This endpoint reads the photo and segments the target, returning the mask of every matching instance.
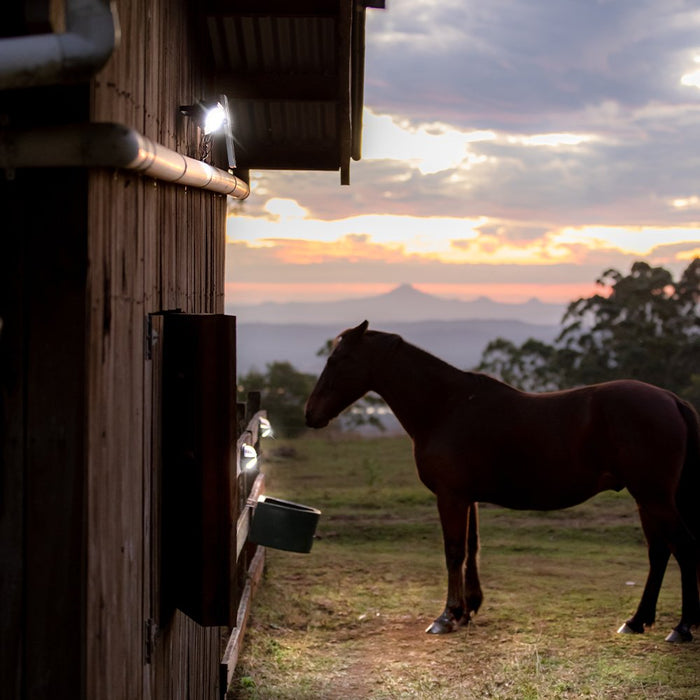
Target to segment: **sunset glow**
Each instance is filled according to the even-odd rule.
[[[603,292],[602,288],[592,283],[572,284],[550,284],[545,286],[536,283],[524,284],[492,283],[480,284],[420,284],[415,287],[426,293],[447,298],[470,300],[484,296],[496,301],[507,303],[519,303],[529,299],[536,298],[543,302],[552,303],[566,303],[572,300]]]
[[[681,79],[681,84],[698,88],[700,88],[700,68],[697,69],[683,75]],[[695,56],[693,61],[697,64],[700,63],[700,56]]]
[[[576,146],[594,140],[594,136],[569,133],[551,133],[549,134],[538,134],[530,136],[515,136],[506,138],[509,143],[520,144],[528,146],[546,146],[550,147],[567,146]]]
[[[248,247],[269,249],[276,258],[289,264],[310,264],[338,258],[356,261],[384,259],[387,263],[408,259],[438,260],[447,264],[500,264],[549,265],[565,262],[578,263],[591,251],[608,251],[623,255],[646,256],[653,253],[659,246],[688,245],[694,246],[700,242],[699,227],[597,226],[568,227],[544,232],[533,238],[508,238],[509,222],[491,220],[486,217],[475,219],[380,215],[368,215],[328,221],[308,218],[306,210],[291,200],[276,199],[272,208],[276,213],[274,219],[253,219],[236,216],[232,221],[230,241],[245,242]]]
[[[435,173],[460,166],[470,166],[485,160],[469,153],[469,144],[497,139],[493,131],[481,131],[465,132],[441,123],[430,124],[413,127],[407,122],[398,122],[389,115],[379,115],[366,108],[364,115],[364,123],[363,158],[367,160],[392,160],[403,161],[419,170],[423,174]]]
[[[534,298],[547,303],[567,303],[572,300],[605,291],[592,283],[572,284],[553,284],[544,286],[536,283],[522,284],[494,283],[485,282],[477,284],[447,284],[433,283],[413,285],[421,291],[439,297],[469,301],[482,297],[487,297],[495,301],[506,303],[518,303]],[[380,283],[358,283],[352,284],[334,283],[300,283],[294,285],[294,300],[302,302],[334,301],[344,299],[370,297],[388,293],[397,286]],[[289,285],[285,283],[242,283],[228,282],[226,286],[226,296],[237,303],[249,305],[272,301],[282,302],[286,300],[289,290]]]
[[[405,282],[431,294],[466,299],[484,295],[500,301],[567,301],[591,293],[601,272],[611,267],[626,272],[637,259],[664,266],[676,276],[700,250],[700,91],[700,64],[700,13],[642,3],[576,3],[566,0],[484,6],[478,15],[468,15],[459,3],[420,3],[408,0],[367,15],[367,58],[361,160],[352,164],[351,187],[339,187],[336,173],[252,172],[250,200],[232,207],[228,222],[227,297],[242,303],[267,300],[314,300],[375,295]],[[513,21],[523,30],[513,34]]]

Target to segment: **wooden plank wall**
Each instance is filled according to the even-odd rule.
[[[88,293],[87,514],[86,697],[165,700],[217,698],[221,629],[200,627],[179,612],[169,624],[159,629],[152,647],[147,630],[159,625],[158,594],[159,425],[158,343],[148,359],[145,331],[148,314],[176,308],[191,312],[223,312],[226,198],[204,192],[165,184],[123,172],[93,172],[89,184]],[[183,3],[164,0],[120,0],[117,4],[122,30],[121,46],[93,83],[92,120],[120,122],[181,153],[196,155],[194,128],[178,115],[177,107],[205,96],[200,64],[194,44],[194,21]]]
[[[12,176],[0,175],[0,325],[0,573],[0,696],[9,698],[80,697],[82,682],[83,542],[84,423],[85,275],[87,257],[85,231],[87,172],[68,168],[48,172],[19,168]],[[87,119],[87,86],[75,86],[0,93],[0,111],[9,125],[42,125],[47,119],[81,122]],[[62,104],[62,110],[45,110],[46,104]]]

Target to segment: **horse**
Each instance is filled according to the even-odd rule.
[[[306,425],[319,429],[370,390],[381,395],[412,440],[414,458],[421,482],[436,495],[442,529],[447,577],[446,607],[425,632],[444,635],[468,623],[483,601],[477,566],[479,501],[514,509],[551,510],[574,506],[603,491],[627,489],[636,502],[648,548],[649,571],[639,606],[617,632],[638,634],[654,624],[659,593],[671,553],[681,569],[682,618],[665,640],[676,643],[692,641],[692,628],[700,624],[700,547],[700,422],[692,406],[669,391],[635,380],[618,380],[547,393],[526,393],[485,374],[460,370],[391,333],[369,330],[367,321],[340,333],[332,343],[332,351],[304,407]]]

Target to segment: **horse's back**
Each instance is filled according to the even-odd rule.
[[[577,444],[578,455],[572,455],[572,459],[580,459],[580,468],[587,474],[598,473],[597,490],[627,488],[638,501],[667,500],[674,498],[680,481],[686,447],[687,429],[675,395],[664,389],[636,380],[617,380],[584,387],[561,393],[559,407],[570,424],[566,433],[573,444]],[[568,404],[574,407],[569,412],[563,407]]]
[[[677,489],[685,447],[685,425],[677,407],[677,398],[668,391],[635,380],[620,380],[563,391],[536,394],[521,392],[505,386],[484,385],[465,395],[458,408],[453,406],[433,434],[425,450],[419,449],[417,455],[423,454],[430,473],[421,474],[424,481],[458,488],[463,477],[466,490],[476,491],[476,499],[516,508],[553,509],[578,504],[602,490],[628,488],[635,496],[668,498]]]

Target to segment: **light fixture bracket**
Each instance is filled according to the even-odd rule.
[[[236,169],[236,161],[232,119],[228,99],[225,94],[220,94],[217,100],[200,100],[190,105],[179,105],[179,112],[186,117],[193,119],[202,132],[200,147],[200,159],[204,160],[210,152],[211,141],[215,135],[223,134],[225,140],[228,169]],[[218,116],[215,123],[211,122],[212,112],[216,112]]]

